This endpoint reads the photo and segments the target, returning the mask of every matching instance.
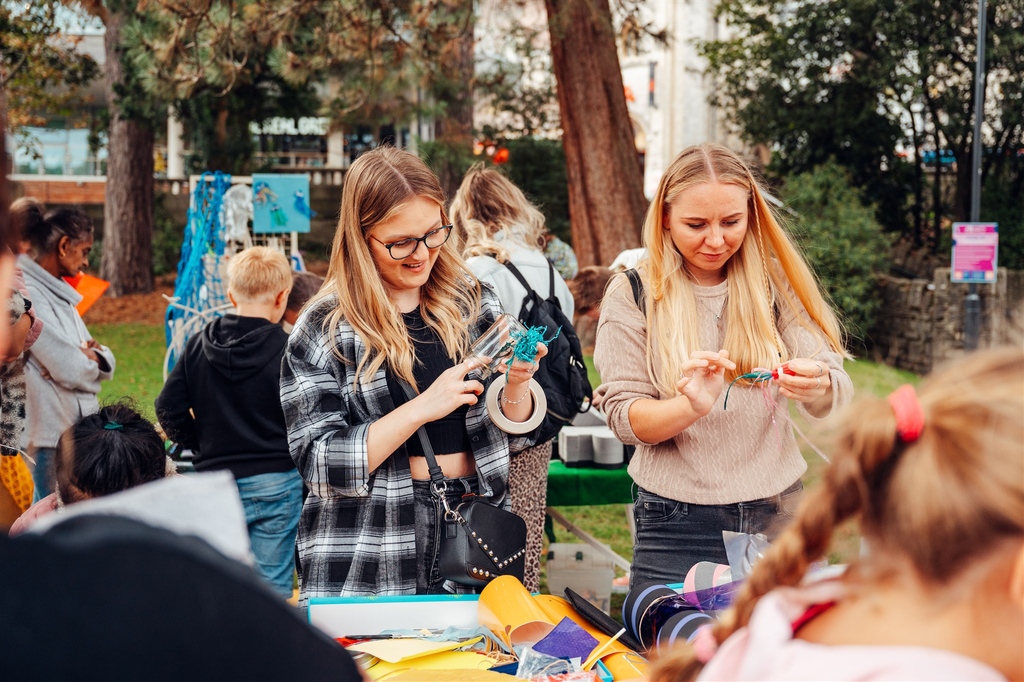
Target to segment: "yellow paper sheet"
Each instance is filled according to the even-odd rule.
[[[451,672],[457,670],[486,670],[493,666],[493,661],[485,656],[475,652],[453,651],[448,651],[409,659],[397,663],[391,663],[381,660],[365,670],[372,680],[390,680],[392,675],[409,670],[423,671],[428,670],[445,670]]]
[[[448,651],[477,643],[482,640],[482,636],[470,640],[449,642],[438,642],[421,639],[400,639],[372,640],[352,645],[347,648],[351,651],[364,653],[389,663],[397,663],[415,658]]]
[[[479,623],[501,637],[507,646],[538,642],[553,630],[559,619],[552,621],[518,579],[511,576],[500,576],[490,582],[481,592],[478,604]]]
[[[478,605],[480,624],[490,629],[509,644],[538,641],[548,634],[562,618],[568,617],[579,625],[603,646],[611,637],[597,629],[584,618],[563,598],[550,595],[531,596],[517,579],[509,576],[500,576],[487,585],[481,593]],[[616,680],[642,678],[646,671],[646,660],[616,640],[610,644],[601,655],[600,659],[609,669]]]

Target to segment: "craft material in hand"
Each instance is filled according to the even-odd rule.
[[[501,363],[506,360],[510,362],[515,352],[516,338],[528,331],[518,319],[507,313],[501,315],[471,346],[467,355],[466,359],[472,361],[479,369],[482,379],[486,379],[493,373],[499,370]]]
[[[792,376],[796,376],[796,372],[787,366],[783,365],[775,369],[771,370],[756,368],[751,372],[737,376],[729,385],[726,390],[723,409],[727,409],[728,400],[729,394],[733,385],[740,381],[744,381],[754,385],[759,385],[766,386],[770,381],[778,380],[780,373]]]

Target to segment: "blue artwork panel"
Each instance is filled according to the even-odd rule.
[[[309,179],[307,175],[289,174],[252,174],[253,198],[253,234],[273,234],[293,232],[306,233],[310,232],[310,219],[317,214],[309,206]]]

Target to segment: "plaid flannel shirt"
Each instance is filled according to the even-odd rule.
[[[408,459],[403,446],[372,473],[367,468],[367,435],[370,424],[394,409],[383,367],[368,381],[353,389],[353,373],[366,345],[344,319],[334,331],[338,349],[348,362],[341,362],[332,352],[322,325],[337,300],[328,298],[304,312],[291,334],[282,364],[281,401],[286,420],[291,456],[310,490],[302,511],[297,538],[300,584],[300,603],[304,608],[309,598],[357,595],[407,595],[416,593],[416,554],[414,497]],[[511,438],[492,423],[482,399],[468,410],[466,424],[482,497],[502,494],[507,485],[510,454],[532,445],[530,437]],[[479,316],[471,322],[473,339],[482,334],[503,311],[496,295],[484,284]],[[472,591],[449,582],[445,586],[452,591]],[[508,496],[504,494],[499,503],[509,508]],[[468,378],[480,378],[474,371]]]

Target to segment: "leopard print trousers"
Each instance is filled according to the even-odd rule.
[[[525,450],[511,458],[509,481],[509,489],[512,511],[526,521],[527,533],[524,578],[523,582],[528,591],[539,592],[540,558],[543,547],[544,525],[546,513],[546,491],[549,462],[552,454],[552,442],[548,441]]]

